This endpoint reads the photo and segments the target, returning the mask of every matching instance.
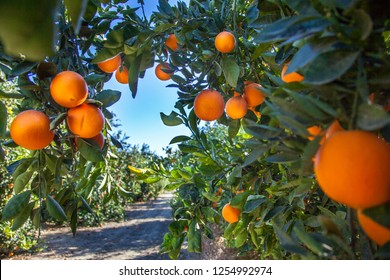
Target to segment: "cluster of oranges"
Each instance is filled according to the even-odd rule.
[[[72,71],[63,71],[56,75],[53,79],[50,85],[50,92],[51,96],[56,103],[61,106],[68,109],[67,113],[66,122],[69,129],[73,134],[79,137],[94,140],[102,148],[104,144],[104,139],[101,132],[104,126],[105,120],[103,115],[100,109],[94,105],[86,102],[88,95],[88,89],[87,84],[83,77],[77,73]],[[34,150],[42,149],[49,145],[54,140],[54,131],[50,129],[50,120],[48,116],[41,111],[33,110],[28,110],[20,113],[15,117],[11,124],[10,130],[11,138],[19,145],[27,149]]]
[[[390,240],[390,230],[363,214],[364,209],[375,207],[390,202],[390,177],[388,174],[388,169],[390,165],[390,147],[384,140],[380,138],[374,133],[358,130],[345,130],[336,119],[329,127],[326,131],[316,126],[310,127],[308,130],[311,135],[308,139],[312,140],[316,137],[321,137],[320,146],[314,160],[314,172],[319,185],[326,195],[333,200],[357,210],[359,223],[367,235],[375,242],[381,246]]]
[[[122,65],[122,61],[121,56],[122,55],[118,54],[117,55],[102,62],[98,63],[98,67],[104,72],[107,73],[111,73],[115,72],[115,77],[118,82],[122,84],[128,84],[129,80],[128,76],[129,72],[126,66]]]
[[[196,97],[194,103],[194,111],[198,118],[205,121],[214,121],[221,117],[224,111],[232,119],[240,119],[244,117],[249,109],[258,117],[260,117],[260,113],[254,109],[265,101],[265,96],[264,91],[261,85],[246,80],[245,84],[244,93],[241,97],[240,93],[234,92],[234,96],[227,100],[226,105],[223,96],[218,91],[211,89],[206,89],[200,92]],[[216,50],[222,53],[230,53],[236,48],[236,38],[231,32],[223,31],[216,36],[214,42]],[[159,79],[164,81],[169,80],[173,72],[167,63],[159,63],[155,69],[155,74]],[[299,82],[303,80],[303,76],[295,72],[285,75],[287,68],[287,63],[282,70],[282,79],[286,82]],[[166,47],[168,50],[175,51],[179,49],[178,41],[175,34],[170,34],[165,42]]]

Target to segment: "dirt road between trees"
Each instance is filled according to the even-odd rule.
[[[42,252],[29,256],[19,256],[18,259],[37,259],[44,260],[48,259],[99,260],[109,259],[114,260],[158,260],[169,259],[168,255],[159,253],[164,234],[168,231],[168,227],[172,218],[169,200],[173,195],[169,193],[165,193],[160,195],[157,199],[143,203],[136,203],[129,206],[126,210],[125,217],[125,221],[121,223],[109,223],[105,224],[101,227],[85,228],[79,228],[75,237],[73,237],[70,228],[63,228],[52,230],[44,230],[42,233],[42,238],[44,242],[45,248]],[[183,251],[179,259],[200,259],[199,255]]]

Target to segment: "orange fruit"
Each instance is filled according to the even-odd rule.
[[[228,204],[225,205],[222,210],[222,217],[229,223],[234,223],[238,221],[239,220],[239,216],[241,212],[238,208],[232,207],[229,202]]]
[[[168,69],[170,69],[167,63],[163,64],[158,64],[156,68],[155,69],[155,74],[157,77],[159,79],[163,81],[169,80],[171,75],[170,73],[167,73],[162,70],[162,68],[170,70]]]
[[[222,95],[218,91],[210,89],[206,89],[201,91],[196,97],[194,101],[194,111],[197,117],[202,120],[207,121],[212,121],[216,120],[221,117],[224,111],[225,104]]]
[[[123,66],[123,68],[121,71],[120,67],[116,70],[115,75],[116,80],[120,83],[123,84],[128,84],[129,79],[128,78],[128,71],[127,67]]]
[[[285,74],[286,70],[287,72],[288,64],[285,64],[282,70],[281,76],[282,80],[286,83],[297,82],[301,82],[304,78],[303,76],[296,72],[292,72],[287,74]]]
[[[54,137],[54,132],[50,130],[50,121],[47,115],[42,112],[34,110],[28,110],[20,113],[14,118],[11,124],[10,129],[10,135],[14,142],[20,146],[30,150],[39,150],[44,148],[49,145],[52,141]]]
[[[308,128],[307,129],[308,133],[309,131],[310,136],[308,136],[308,139],[311,141],[315,139],[318,135],[323,135],[325,134],[325,130],[324,132],[321,127],[317,126],[312,126]],[[320,142],[320,145],[324,144],[325,140],[327,140],[323,136]]]
[[[344,131],[344,129],[340,124],[338,120],[336,120],[332,122],[332,123],[328,128],[326,132],[325,138],[328,139],[334,134],[341,131]]]
[[[72,133],[80,137],[85,138],[90,138],[94,137],[100,133],[104,126],[104,122],[105,120],[101,110],[94,105],[85,103],[77,107],[68,110],[68,115],[66,119],[68,126]]]
[[[104,72],[108,73],[112,73],[118,69],[120,67],[121,63],[121,58],[120,54],[117,54],[117,55],[102,62],[98,63],[98,67]]]
[[[381,246],[385,244],[390,241],[390,229],[389,229],[373,220],[367,216],[363,214],[362,210],[358,210],[357,215],[358,221],[362,229],[369,238],[377,244]]]
[[[261,104],[265,101],[265,96],[263,92],[262,91],[262,86],[259,84],[255,83],[251,83],[246,85],[245,86],[244,91],[244,95],[243,96],[247,102],[248,106],[251,107],[255,107]]]
[[[165,42],[165,45],[173,51],[179,50],[178,49],[179,47],[177,38],[176,38],[175,34],[169,34]]]
[[[222,194],[223,190],[220,186],[220,189],[219,187],[216,193],[216,196],[221,196]]]
[[[104,145],[104,137],[102,133],[101,132],[95,136],[91,138],[83,138],[86,140],[90,140],[95,142],[99,145],[100,149],[103,149]],[[75,138],[75,142],[77,148],[78,145],[78,138]]]
[[[67,108],[72,108],[77,106],[83,103],[87,99],[88,95],[88,89],[87,84],[83,77],[79,74],[75,72],[71,71],[63,71],[56,75],[53,79],[50,85],[50,93],[55,102],[61,106]]]
[[[246,100],[243,97],[239,96],[234,96],[229,99],[226,103],[225,108],[226,114],[232,119],[239,119],[243,118],[246,114],[248,109],[248,105]]]
[[[223,31],[218,34],[215,39],[215,46],[217,50],[223,53],[229,53],[233,51],[235,47],[236,41],[236,40],[233,34],[227,31]]]
[[[315,174],[320,187],[331,199],[344,204],[352,208],[361,209],[373,207],[390,201],[390,177],[388,173],[390,168],[390,146],[383,140],[377,137],[375,134],[364,131],[355,130],[353,131],[343,131],[336,133],[325,142],[316,154],[314,165]]]

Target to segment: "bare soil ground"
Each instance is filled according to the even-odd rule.
[[[101,227],[79,228],[74,238],[69,228],[47,229],[42,232],[42,238],[44,243],[45,249],[41,252],[31,255],[25,255],[16,257],[13,259],[31,259],[50,260],[48,259],[101,260],[107,259],[116,260],[156,260],[169,259],[168,255],[159,253],[164,234],[168,231],[168,227],[172,218],[169,200],[173,195],[169,193],[165,193],[160,195],[157,199],[143,203],[137,203],[130,205],[126,211],[125,217],[125,221],[121,223],[107,223]],[[201,259],[200,254],[189,253],[184,250],[179,259]]]

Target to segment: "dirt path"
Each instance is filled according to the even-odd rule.
[[[159,196],[156,200],[143,203],[132,204],[126,211],[125,216],[125,221],[121,223],[108,223],[100,227],[78,229],[76,236],[73,237],[69,228],[62,228],[54,230],[43,231],[42,236],[46,247],[44,251],[30,256],[24,256],[23,259],[96,259],[100,260],[107,259],[121,260],[125,259],[152,260],[169,259],[168,254],[159,255],[160,245],[171,221],[171,209],[169,205],[169,200],[173,195],[166,193]],[[181,255],[180,259],[196,259],[199,257],[195,254],[190,254],[186,251]]]

